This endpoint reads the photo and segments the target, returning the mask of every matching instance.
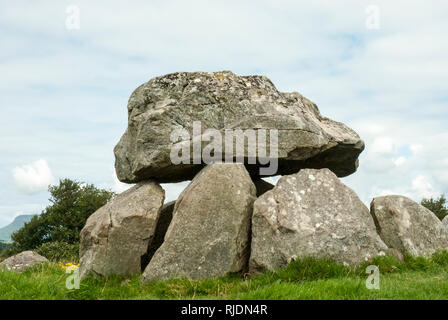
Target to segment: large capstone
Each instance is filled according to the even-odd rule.
[[[106,276],[113,275],[128,275],[141,273],[146,255],[150,244],[154,237],[164,199],[164,191],[156,182],[148,181],[136,185],[116,197],[89,217],[80,234],[80,274],[82,278],[89,274]]]
[[[144,272],[143,277],[145,281],[154,280],[163,280],[173,278],[187,278],[194,279],[219,277],[231,273],[244,271],[247,267],[250,241],[250,223],[254,201],[256,197],[256,189],[248,173],[242,164],[211,164],[204,168],[192,181],[179,197],[175,206],[172,219],[164,238],[164,242],[156,252]]]
[[[356,265],[380,255],[384,255],[388,249],[376,232],[375,225],[368,209],[358,197],[353,190],[344,185],[329,169],[305,169],[296,174],[282,177],[278,182],[275,188],[265,193],[255,201],[252,223],[252,236],[250,266],[251,272],[274,270],[287,265],[292,261],[298,258],[309,257],[330,259],[344,263]]]
[[[421,256],[428,257],[437,251],[448,250],[448,230],[434,213],[421,205],[406,197],[395,195],[374,198],[371,204],[371,213],[375,221],[379,234],[383,240],[388,246],[397,250],[404,254],[408,254],[414,256]]]
[[[179,72],[155,78],[137,88],[130,97],[128,104],[128,127],[115,149],[115,166],[118,178],[121,182],[133,183],[148,179],[155,179],[160,182],[174,182],[190,180],[201,170],[205,163],[219,159],[233,159],[244,163],[252,176],[286,175],[298,172],[302,168],[328,168],[340,177],[349,175],[357,170],[358,157],[364,148],[364,143],[356,133],[345,125],[322,116],[315,104],[297,92],[285,93],[278,91],[271,81],[265,76],[238,76],[228,71],[211,73],[201,72]],[[237,142],[226,143],[225,129],[230,132],[229,139],[233,139],[232,134],[239,135],[237,129],[241,129],[247,142],[240,143],[244,151],[238,151]],[[210,129],[215,129],[221,133],[221,139],[210,133]],[[180,155],[182,159],[173,162],[172,150],[174,154]],[[206,149],[212,160],[202,157]],[[195,122],[200,124],[199,129],[195,130]],[[260,171],[260,167],[270,167],[264,171]],[[214,148],[219,144],[222,148]]]

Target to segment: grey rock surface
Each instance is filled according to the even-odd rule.
[[[254,212],[252,220],[252,236],[250,266],[250,271],[254,272],[278,269],[301,257],[328,258],[347,264],[356,265],[379,255],[384,255],[388,249],[376,232],[374,222],[367,208],[358,197],[355,192],[346,186],[329,169],[303,169],[299,173],[282,177],[274,188],[257,199],[254,204]]]
[[[2,268],[19,273],[20,273],[32,267],[37,264],[44,263],[48,261],[46,258],[40,255],[33,251],[25,251],[10,257],[6,259],[0,263],[0,268]]]
[[[179,197],[174,208],[173,217],[163,243],[153,256],[143,275],[144,281],[157,280],[163,280],[173,278],[188,278],[193,279],[212,278],[235,272],[243,271],[247,266],[249,252],[250,228],[250,221],[256,193],[255,187],[243,164],[210,164],[199,172]]]
[[[80,274],[82,278],[89,274],[106,276],[111,275],[128,275],[142,272],[142,258],[147,252],[150,243],[154,236],[160,213],[164,200],[164,191],[158,184],[152,181],[146,181],[136,185],[119,195],[89,217],[80,235]]]
[[[157,77],[138,87],[129,98],[128,107],[128,128],[114,149],[115,155],[115,168],[120,181],[132,183],[148,179],[155,179],[160,182],[174,182],[190,180],[202,169],[203,163],[193,164],[193,160],[175,165],[170,161],[170,152],[174,143],[169,138],[174,129],[186,129],[190,135],[182,141],[190,145],[192,140],[202,138],[206,129],[217,129],[223,133],[225,129],[274,129],[278,130],[278,157],[278,171],[270,175],[284,175],[298,172],[300,168],[329,168],[339,176],[346,176],[356,171],[358,164],[358,156],[364,148],[364,143],[356,133],[345,125],[322,116],[314,103],[296,92],[288,93],[279,92],[266,76],[238,76],[229,71],[211,73],[203,72],[179,72]],[[258,163],[245,165],[252,176],[260,175]],[[193,136],[193,121],[201,121],[202,133]],[[220,152],[222,159],[225,152]],[[247,148],[244,155],[248,157]],[[236,156],[234,151],[230,156]]]
[[[371,203],[371,213],[377,227],[378,232],[382,239],[388,246],[397,250],[404,254],[409,254],[413,256],[421,256],[428,257],[438,250],[448,250],[448,231],[434,213],[421,205],[406,197],[395,195],[374,198]]]

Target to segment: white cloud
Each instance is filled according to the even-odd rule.
[[[407,159],[404,157],[398,157],[398,158],[394,160],[394,164],[398,167],[404,164],[405,162],[406,164]]]
[[[371,147],[371,151],[377,153],[392,153],[394,145],[392,140],[388,137],[379,137],[374,140],[372,145]]]
[[[412,188],[420,198],[427,198],[435,196],[439,193],[435,191],[432,185],[428,181],[427,177],[426,177],[422,175],[418,175],[412,182]]]
[[[394,180],[388,180],[383,184],[373,184],[367,197],[363,197],[362,199],[367,205],[373,198],[377,197],[391,195],[398,195],[405,196],[412,199],[417,202],[424,198],[434,197],[440,194],[433,186],[429,181],[428,177],[422,175],[418,175],[407,184],[400,181],[400,183],[396,183],[390,182]]]
[[[369,135],[376,136],[383,133],[385,130],[386,129],[382,126],[372,123],[365,123],[364,125],[363,123],[362,131]]]
[[[411,144],[410,147],[411,152],[415,155],[417,155],[423,150],[423,146],[419,144]]]
[[[50,184],[52,184],[54,180],[53,176],[46,160],[42,159],[36,161],[31,164],[22,166],[23,167],[17,167],[13,169],[13,174],[14,180],[18,188],[24,192],[30,194],[35,193],[46,190]]]

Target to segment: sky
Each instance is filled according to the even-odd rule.
[[[63,178],[71,178],[120,192],[130,187],[119,182],[115,176],[113,148],[127,127],[127,100],[134,89],[151,78],[176,71],[213,71],[230,70],[239,75],[267,75],[281,92],[297,91],[316,103],[324,116],[343,122],[357,131],[366,144],[366,150],[361,154],[359,171],[341,180],[356,191],[367,205],[375,195],[400,194],[418,200],[448,192],[448,18],[448,2],[442,0],[408,1],[319,0],[307,1],[260,0],[254,1],[96,1],[0,1],[0,227],[10,223],[16,215],[38,213],[49,204],[47,186]],[[174,200],[188,182],[165,185],[166,201]]]

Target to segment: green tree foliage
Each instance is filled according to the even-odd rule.
[[[1,262],[8,257],[12,246],[13,245],[9,243],[5,243],[1,241],[0,242],[0,262]]]
[[[65,242],[57,241],[52,242],[47,242],[38,247],[35,251],[39,254],[47,258],[48,260],[58,262],[79,262],[79,243],[71,244]]]
[[[13,245],[13,250],[18,252],[35,249],[45,243],[58,241],[70,244],[75,244],[79,242],[79,233],[84,226],[88,217],[115,196],[115,193],[107,190],[97,188],[93,185],[79,182],[68,179],[59,180],[59,185],[51,186],[48,188],[51,195],[49,200],[51,204],[45,208],[43,212],[38,216],[33,217],[31,221],[26,224],[12,235]]]
[[[422,205],[431,211],[441,220],[446,216],[448,215],[448,205],[446,201],[446,199],[444,195],[439,196],[441,197],[435,199],[431,197],[431,198],[428,199],[424,198],[421,202]]]
[[[0,253],[5,249],[12,247],[11,246],[11,244],[9,243],[5,243],[1,241],[0,242]]]

